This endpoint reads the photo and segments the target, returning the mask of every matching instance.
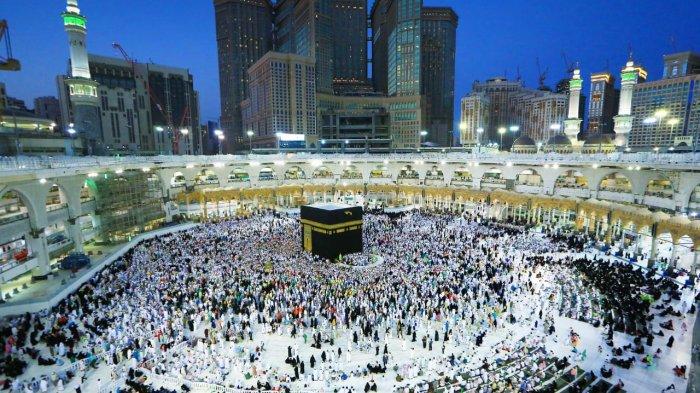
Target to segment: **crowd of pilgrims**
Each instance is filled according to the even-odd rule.
[[[561,315],[604,326],[615,355],[611,362],[625,368],[626,354],[653,354],[654,339],[665,332],[652,329],[654,300],[680,299],[681,292],[673,282],[625,265],[591,260],[582,253],[585,239],[577,235],[536,235],[520,227],[486,222],[475,216],[420,212],[391,215],[366,213],[364,223],[365,254],[382,255],[379,265],[351,266],[328,263],[302,251],[297,218],[264,212],[144,240],[50,310],[5,320],[1,331],[4,342],[3,387],[19,392],[62,391],[69,385],[78,391],[95,391],[94,368],[110,367],[110,380],[126,379],[125,389],[145,392],[158,375],[237,388],[312,391],[314,386],[337,392],[426,389],[431,381],[496,391],[533,391],[544,380],[545,359],[552,359],[553,352],[544,350],[544,339],[555,332],[554,317]],[[489,371],[506,361],[518,361],[524,369],[507,378],[497,378]],[[693,299],[676,308],[656,305],[662,318],[695,311]],[[612,331],[625,332],[635,337],[633,345],[615,347]],[[31,379],[25,375],[28,365],[42,365]],[[665,325],[669,348],[673,343],[673,326]],[[567,367],[569,359],[555,359],[557,368]],[[613,371],[610,367],[599,370],[606,376]]]

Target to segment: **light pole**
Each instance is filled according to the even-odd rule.
[[[246,133],[249,139],[249,150],[252,155],[252,137],[254,134],[255,133],[251,130],[248,130]]]
[[[515,141],[517,133],[518,133],[520,129],[519,126],[515,125],[513,125],[509,127],[509,131],[513,134],[512,139],[513,143]],[[511,145],[512,147],[512,142]]]
[[[498,132],[500,136],[500,141],[499,150],[502,150],[503,148],[503,136],[506,132],[506,128],[504,127],[499,127],[498,130]]]
[[[223,131],[219,129],[215,129],[214,132],[215,136],[218,140],[218,154],[222,154],[222,141],[224,140],[224,136]]]
[[[419,152],[422,145],[424,137],[428,135],[428,132],[425,130],[421,130],[420,133]]]
[[[218,134],[217,137],[219,141],[218,146],[219,144],[219,155],[223,154],[222,153],[222,148],[223,142],[225,138],[226,137],[222,134]]]
[[[482,135],[484,132],[484,128],[482,127],[478,127],[476,131],[477,133],[477,141],[478,151],[479,155],[481,151],[481,141]]]
[[[186,147],[189,143],[188,142],[189,129],[185,128],[181,128],[180,131],[180,132],[185,139],[185,141]],[[178,145],[178,153],[180,152],[180,148]]]
[[[276,132],[275,134],[277,142],[277,153],[280,154],[281,147],[280,144],[281,136],[282,138],[282,133],[280,132]]]

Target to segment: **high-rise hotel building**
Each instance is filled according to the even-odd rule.
[[[245,129],[242,118],[240,103],[249,96],[248,81],[241,73],[270,50],[311,58],[315,62],[315,92],[323,96],[333,95],[367,97],[375,104],[378,95],[386,97],[409,97],[389,100],[382,107],[394,106],[390,111],[397,118],[391,118],[392,146],[396,148],[414,148],[420,145],[422,131],[429,131],[426,140],[445,145],[450,143],[453,112],[456,14],[450,8],[424,7],[421,0],[376,0],[368,16],[366,0],[281,0],[274,3],[258,0],[214,0],[217,18],[222,112],[222,127],[227,134],[232,133],[240,148],[243,136],[252,131],[258,138],[259,131]],[[368,25],[371,26],[372,64],[373,77],[370,84],[368,76]],[[292,133],[292,129],[265,130],[265,134]],[[322,117],[327,105],[317,105],[318,119]],[[316,144],[316,138],[310,136],[305,140],[308,147]]]
[[[661,149],[666,149],[671,147],[678,148],[697,146],[700,138],[700,55],[692,52],[684,52],[664,56],[664,70],[663,79],[635,84],[631,101],[631,129],[628,146],[633,149],[647,149],[657,147]]]
[[[220,92],[221,104],[221,126],[225,134],[223,152],[230,152],[243,143],[245,138],[241,108],[241,103],[247,96],[248,68],[273,48],[273,6],[270,0],[214,0],[217,45],[218,51]]]

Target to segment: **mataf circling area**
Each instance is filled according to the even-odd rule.
[[[392,214],[366,213],[363,222],[364,253],[347,256],[341,265],[322,260],[302,251],[297,217],[261,212],[242,218],[203,225],[142,242],[48,312],[5,320],[6,386],[17,391],[74,391],[107,391],[120,387],[137,391],[239,391],[253,389],[306,392],[421,391],[512,392],[615,391],[658,392],[673,384],[678,391],[685,390],[694,318],[696,289],[687,277],[663,274],[593,252],[584,235],[536,233],[524,227],[487,222],[474,215],[417,211]]]

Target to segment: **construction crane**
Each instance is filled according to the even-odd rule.
[[[539,57],[536,58],[536,62],[538,73],[538,89],[541,90],[551,90],[550,88],[545,85],[545,80],[546,80],[549,69],[550,68],[546,68],[543,72],[541,69],[539,58]]]
[[[569,76],[573,73],[576,68],[576,63],[573,62],[569,62],[567,56],[565,52],[562,52],[562,57],[565,64],[565,68],[566,70],[567,76]]]
[[[21,68],[20,61],[12,57],[12,49],[8,25],[7,21],[3,19],[4,20],[0,20],[0,41],[4,38],[6,50],[5,49],[6,54],[4,58],[1,54],[0,56],[0,70],[9,71],[19,71]]]
[[[148,77],[145,77],[144,84],[147,92],[151,101],[161,114],[165,120],[167,127],[173,132],[173,152],[177,152],[179,149],[180,128],[183,126],[185,118],[189,115],[190,110],[189,103],[187,103],[177,129],[175,127],[170,113],[166,111],[158,99],[153,93],[149,85]],[[134,79],[136,79],[136,67],[137,61],[129,56],[122,46],[118,42],[113,42],[112,47],[119,51],[122,56],[127,62],[131,64]]]

